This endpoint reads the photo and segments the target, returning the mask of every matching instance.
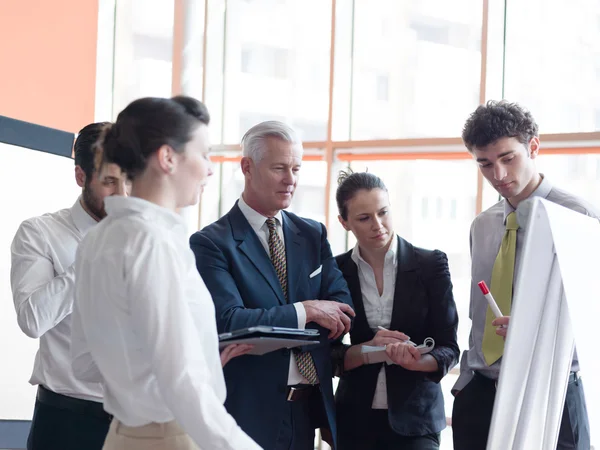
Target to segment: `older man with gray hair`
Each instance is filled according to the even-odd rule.
[[[315,428],[320,428],[335,441],[335,422],[330,355],[330,343],[349,331],[353,313],[348,287],[333,258],[323,224],[283,211],[290,206],[297,184],[302,161],[303,147],[294,130],[284,123],[268,120],[253,127],[243,137],[241,167],[245,180],[244,191],[232,209],[222,218],[191,237],[190,244],[196,256],[197,267],[213,297],[219,333],[260,325],[319,329],[322,342],[305,351],[280,350],[261,356],[242,356],[229,363],[224,369],[228,392],[225,406],[245,432],[266,449],[313,450]]]

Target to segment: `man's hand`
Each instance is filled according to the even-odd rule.
[[[246,354],[254,348],[254,345],[244,344],[232,344],[227,346],[221,351],[220,356],[222,367],[223,367],[232,359],[239,356]]]
[[[510,316],[505,316],[497,318],[496,319],[492,321],[492,325],[497,327],[496,332],[497,335],[502,336],[505,340],[507,335],[509,322],[510,322]]]
[[[395,364],[399,365],[408,370],[415,370],[416,366],[421,358],[421,354],[417,348],[411,344],[405,343],[397,343],[386,345],[386,352],[388,356]]]
[[[302,302],[306,312],[306,323],[314,322],[331,331],[328,336],[329,339],[336,339],[350,330],[351,324],[350,316],[355,317],[353,309],[348,304],[333,301],[323,300],[310,300]]]
[[[402,332],[389,330],[379,330],[373,339],[363,344],[369,346],[385,346],[389,344],[402,343],[409,340],[408,336]]]

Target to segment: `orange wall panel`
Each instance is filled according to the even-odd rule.
[[[98,13],[98,0],[0,0],[0,114],[18,119],[68,131],[75,132],[94,119],[94,110]]]

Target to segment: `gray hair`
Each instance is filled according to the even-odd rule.
[[[265,148],[265,142],[268,137],[273,137],[278,138],[286,142],[291,144],[303,153],[302,143],[294,129],[285,123],[277,121],[264,121],[250,128],[244,135],[241,141],[242,156],[247,157],[256,162],[260,161],[263,156]]]

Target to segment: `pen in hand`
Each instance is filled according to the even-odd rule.
[[[495,317],[499,318],[504,316],[500,310],[487,285],[484,281],[479,281],[478,285],[482,293],[486,299]],[[500,325],[500,328],[506,328],[506,325]]]
[[[381,326],[376,327],[380,330],[385,331],[391,331]],[[417,345],[413,342],[409,340],[406,340],[408,341],[404,341],[411,344],[415,346]]]

